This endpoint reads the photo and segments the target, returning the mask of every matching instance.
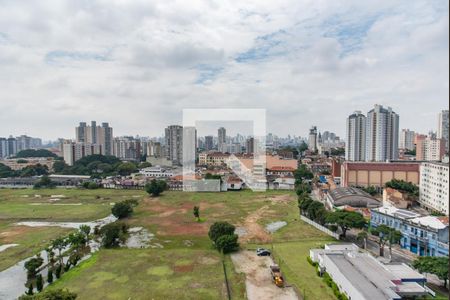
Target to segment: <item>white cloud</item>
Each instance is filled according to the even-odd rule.
[[[346,116],[356,109],[368,111],[374,103],[389,105],[400,114],[401,126],[424,132],[435,127],[438,112],[448,107],[448,1],[331,1],[152,1],[42,1],[25,3],[11,0],[0,3],[0,136],[25,133],[46,138],[73,137],[73,127],[80,121],[109,121],[117,134],[162,135],[165,125],[181,122],[182,108],[226,107],[268,108],[268,130],[281,134],[305,135],[310,125],[318,125],[320,130],[332,130],[343,135]]]

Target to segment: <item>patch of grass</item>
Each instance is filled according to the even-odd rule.
[[[112,250],[102,249],[91,258],[77,266],[72,270],[65,274],[48,289],[66,288],[77,293],[80,299],[213,299],[226,299],[226,294],[224,288],[224,277],[221,257],[216,251],[210,250],[178,249],[118,249]],[[233,299],[245,299],[240,296],[245,290],[242,277],[231,269],[231,261],[226,257],[227,267],[233,285],[232,291],[237,296]],[[178,267],[180,263],[184,265],[192,265],[193,271],[185,272]]]
[[[0,252],[0,271],[6,269],[21,260],[34,255],[44,249],[54,239],[67,234],[73,230],[55,227],[43,227],[35,228],[23,226],[16,226],[15,223],[28,220],[78,222],[91,221],[105,217],[112,213],[110,203],[130,199],[142,199],[146,193],[142,191],[115,190],[101,189],[93,190],[71,189],[44,189],[40,190],[28,189],[0,189],[0,244],[19,244],[19,245]],[[51,201],[52,198],[58,198],[58,201]]]
[[[276,244],[273,245],[273,250],[276,262],[279,263],[288,283],[294,284],[302,295],[308,299],[335,300],[336,298],[333,293],[332,289],[328,287],[316,273],[315,268],[308,263],[306,259],[311,248],[318,248],[322,245],[328,242],[335,241],[331,238],[320,238],[316,239],[312,239],[299,242],[288,242]]]
[[[6,225],[7,226],[0,226],[0,244],[18,244],[18,246],[12,247],[0,252],[0,271],[7,269],[19,261],[38,253],[50,244],[51,240],[63,235],[65,235],[72,231],[71,229],[52,227],[48,227],[34,228],[22,226],[18,227]]]

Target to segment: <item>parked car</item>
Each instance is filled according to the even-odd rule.
[[[270,256],[271,254],[271,253],[268,249],[262,248],[258,248],[256,251],[257,256]]]

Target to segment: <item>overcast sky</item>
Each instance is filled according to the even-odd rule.
[[[182,124],[182,108],[267,108],[267,130],[280,135],[306,135],[310,125],[317,125],[320,131],[328,130],[344,136],[346,117],[355,110],[366,112],[376,103],[391,106],[400,116],[400,127],[424,132],[436,128],[438,111],[448,109],[449,91],[449,29],[448,0],[436,1],[335,1],[263,0],[229,1],[164,0],[160,1],[97,0],[81,1],[0,1],[0,136],[27,134],[48,139],[75,137],[74,126],[80,121],[108,121],[117,135],[160,136],[168,124]]]

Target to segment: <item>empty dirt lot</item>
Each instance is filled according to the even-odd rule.
[[[299,299],[293,288],[290,287],[280,288],[275,285],[272,280],[269,268],[273,263],[272,259],[269,257],[258,257],[254,251],[241,251],[231,255],[233,263],[237,272],[241,272],[246,274],[246,289],[248,300],[271,300],[275,299],[280,300],[297,300]]]

